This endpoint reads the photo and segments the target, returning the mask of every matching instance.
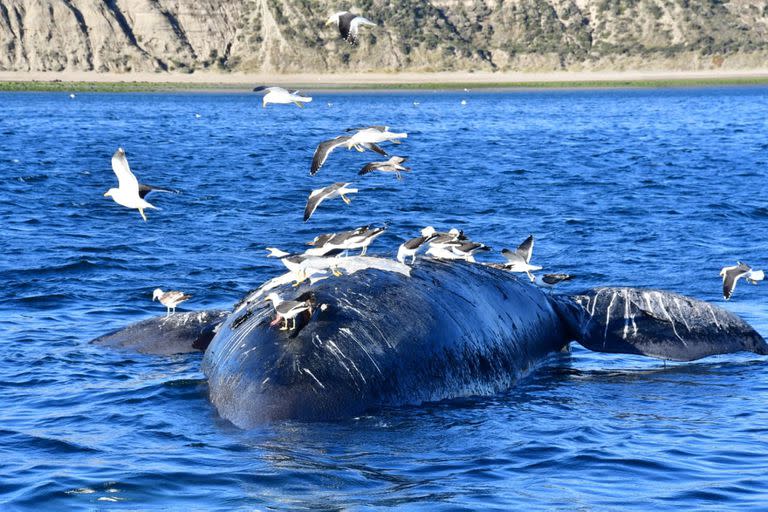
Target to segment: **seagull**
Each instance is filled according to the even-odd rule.
[[[536,279],[536,283],[541,285],[551,287],[565,281],[571,280],[574,276],[568,274],[560,273],[555,273],[553,274],[544,274]]]
[[[288,104],[295,103],[298,107],[303,108],[303,103],[307,103],[312,101],[312,98],[307,96],[300,96],[298,90],[294,91],[289,91],[281,87],[271,86],[272,87],[263,86],[259,86],[253,89],[254,92],[267,91],[262,100],[262,105],[265,109],[268,103],[283,104]]]
[[[323,188],[313,190],[308,198],[304,213],[304,221],[307,222],[321,202],[327,199],[331,199],[337,197],[341,197],[346,204],[350,204],[351,200],[344,195],[347,194],[357,193],[359,189],[351,188],[346,188],[352,183],[337,182]]]
[[[374,171],[390,172],[394,172],[398,180],[402,180],[401,172],[410,172],[412,168],[399,165],[408,160],[407,157],[393,156],[388,160],[381,162],[373,162],[366,165],[357,173],[360,175],[364,175]]]
[[[531,281],[535,283],[535,278],[531,271],[542,270],[541,266],[530,265],[534,243],[534,238],[531,234],[524,242],[520,244],[514,252],[507,249],[502,250],[502,254],[508,260],[506,269],[512,272],[522,272],[526,273]]]
[[[336,24],[339,30],[340,36],[352,45],[357,44],[359,27],[363,25],[376,26],[376,24],[365,18],[359,15],[354,14],[347,11],[341,11],[330,16],[326,22],[326,25]]]
[[[134,209],[138,209],[145,222],[148,221],[143,209],[155,209],[157,208],[143,199],[154,188],[146,185],[144,185],[146,191],[142,194],[141,187],[136,177],[131,171],[123,149],[119,147],[112,157],[112,168],[118,179],[118,188],[111,188],[103,195],[106,197],[112,197],[115,202],[123,206]]]
[[[296,317],[303,312],[309,311],[311,315],[312,305],[310,300],[300,301],[285,301],[279,297],[278,293],[272,292],[264,300],[271,301],[277,315],[275,321],[270,325],[276,325],[282,321],[284,323],[280,330],[289,330],[288,320],[293,320],[291,330],[296,328]]]
[[[167,308],[167,316],[170,316],[171,312],[175,313],[176,306],[192,297],[188,295],[180,291],[169,291],[164,293],[162,289],[158,288],[153,291],[153,301],[157,300]]]
[[[725,300],[729,300],[734,292],[738,279],[743,277],[752,284],[757,284],[757,282],[764,279],[764,272],[761,270],[754,270],[748,265],[742,262],[737,262],[736,266],[725,267],[721,269],[720,274],[723,278],[723,296]]]
[[[419,249],[426,243],[438,236],[435,230],[432,226],[427,226],[421,230],[421,236],[410,239],[400,245],[397,255],[397,260],[401,263],[405,264],[406,257],[411,256],[411,265],[415,264],[416,255]]]

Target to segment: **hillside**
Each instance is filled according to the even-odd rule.
[[[655,69],[697,70],[702,69],[738,69],[764,67],[768,57],[768,4],[763,0],[394,0],[359,0],[354,6],[345,2],[334,4],[311,0],[0,0],[0,71],[93,71],[106,72],[161,71],[192,72],[196,70],[257,72],[439,71],[443,70],[516,71]],[[324,26],[330,12],[353,7],[380,26],[363,30],[360,46],[352,47],[337,37],[336,28]]]

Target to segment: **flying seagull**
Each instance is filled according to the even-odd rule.
[[[398,180],[402,180],[401,172],[410,172],[412,168],[399,165],[407,161],[407,157],[393,156],[389,160],[381,162],[373,162],[366,165],[359,171],[358,175],[364,175],[374,171],[389,172],[394,172]]]
[[[723,278],[723,296],[725,300],[729,300],[734,292],[736,284],[739,278],[743,277],[752,284],[756,284],[765,278],[763,270],[754,270],[748,265],[742,262],[737,262],[736,266],[725,267],[721,269],[720,274]]]
[[[304,103],[312,102],[312,98],[307,96],[300,96],[298,90],[294,91],[289,91],[281,87],[271,86],[272,87],[263,86],[259,86],[253,89],[254,92],[267,91],[262,100],[262,105],[265,109],[268,103],[281,104],[289,104],[293,103],[302,108]]]
[[[541,266],[530,265],[534,243],[534,238],[531,234],[524,242],[522,242],[514,252],[507,249],[502,250],[502,254],[508,260],[506,269],[512,272],[522,272],[526,273],[531,281],[535,283],[535,278],[531,271],[542,270]]]
[[[372,26],[376,26],[376,24],[365,18],[359,15],[354,14],[347,11],[341,11],[330,16],[326,22],[326,25],[336,24],[339,30],[340,36],[352,45],[357,44],[359,27],[365,25]]]
[[[303,312],[309,311],[311,315],[312,305],[310,300],[300,301],[285,301],[279,297],[278,293],[272,292],[264,300],[271,301],[277,315],[275,321],[270,325],[276,325],[282,321],[283,323],[281,330],[289,330],[288,320],[292,320],[292,325],[290,329],[296,329],[296,317]]]
[[[337,182],[321,189],[316,189],[312,191],[308,198],[304,213],[304,221],[307,222],[321,202],[327,199],[331,199],[340,196],[345,203],[350,204],[351,200],[344,195],[347,194],[357,193],[359,190],[352,188],[346,188],[352,183]]]
[[[144,184],[145,191],[142,195],[141,187],[135,175],[131,171],[124,150],[119,147],[113,155],[111,162],[113,170],[118,179],[118,188],[110,188],[103,196],[110,197],[117,203],[123,206],[134,209],[138,209],[145,222],[148,221],[143,209],[155,209],[157,208],[143,199],[153,188]]]
[[[405,264],[406,257],[410,256],[412,265],[415,263],[416,255],[419,249],[425,244],[437,236],[435,229],[431,226],[427,226],[421,230],[421,236],[410,239],[400,245],[397,255],[397,260],[401,263]]]
[[[167,308],[167,316],[170,316],[171,312],[175,313],[176,306],[192,297],[188,295],[180,291],[168,291],[164,293],[162,289],[158,288],[153,291],[153,301],[157,300]]]

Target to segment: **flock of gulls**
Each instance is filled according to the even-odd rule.
[[[431,226],[424,227],[418,236],[409,239],[398,247],[396,261],[365,256],[369,245],[388,228],[368,225],[347,231],[319,235],[307,244],[311,247],[302,253],[291,254],[274,247],[267,248],[267,257],[278,258],[287,269],[287,273],[266,283],[261,289],[266,292],[279,285],[292,282],[295,287],[308,280],[312,283],[334,276],[353,273],[366,268],[374,268],[409,275],[420,251],[437,260],[461,260],[475,264],[476,253],[492,251],[487,245],[470,240],[462,231],[454,228],[442,233]],[[374,172],[394,173],[398,180],[411,169],[402,165],[408,157],[392,155],[382,148],[383,143],[398,145],[409,135],[405,132],[392,132],[386,125],[350,128],[343,134],[321,142],[314,151],[309,174],[315,176],[335,149],[343,148],[360,152],[372,151],[388,159],[366,163],[357,173],[362,176]],[[112,168],[118,180],[118,187],[109,189],[104,195],[125,207],[138,210],[142,218],[147,221],[145,210],[157,208],[145,199],[150,192],[177,192],[170,189],[141,184],[131,170],[123,149],[119,147],[112,157]],[[551,286],[572,279],[571,275],[562,273],[533,275],[543,267],[531,263],[535,239],[532,234],[514,250],[505,249],[500,252],[506,261],[481,264],[510,272],[526,274],[530,281],[543,286]],[[272,325],[280,325],[283,330],[295,329],[297,316],[313,309],[313,298],[303,296],[298,300],[284,300],[274,291],[264,298],[274,306],[276,317]],[[340,198],[349,205],[349,195],[359,192],[350,182],[338,182],[311,191],[305,207],[303,219],[307,223],[323,201]],[[724,267],[721,271],[724,298],[729,301],[739,279],[743,278],[752,285],[764,280],[765,273],[738,261],[735,266]],[[357,44],[360,26],[376,26],[371,21],[359,15],[345,11],[332,14],[326,23],[338,25],[340,36],[350,44]],[[311,97],[276,86],[258,86],[253,91],[263,92],[262,107],[271,104],[296,105],[300,107],[312,101]],[[153,291],[152,301],[157,300],[167,308],[167,317],[174,312],[177,306],[192,297],[180,291],[164,291],[158,288]],[[350,251],[360,250],[359,256],[349,256]]]

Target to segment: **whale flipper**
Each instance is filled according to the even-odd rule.
[[[181,312],[143,320],[95,339],[91,343],[111,347],[128,349],[147,354],[162,355],[168,355],[200,351],[204,351],[215,334],[217,327],[228,317],[229,311],[213,310],[194,312]]]
[[[690,361],[713,355],[746,351],[768,356],[768,345],[761,335],[737,315],[709,303],[674,293],[659,290],[618,287],[595,288],[569,297],[559,296],[553,298],[557,311],[568,326],[573,339],[589,350],[600,352],[638,354],[667,360]]]

